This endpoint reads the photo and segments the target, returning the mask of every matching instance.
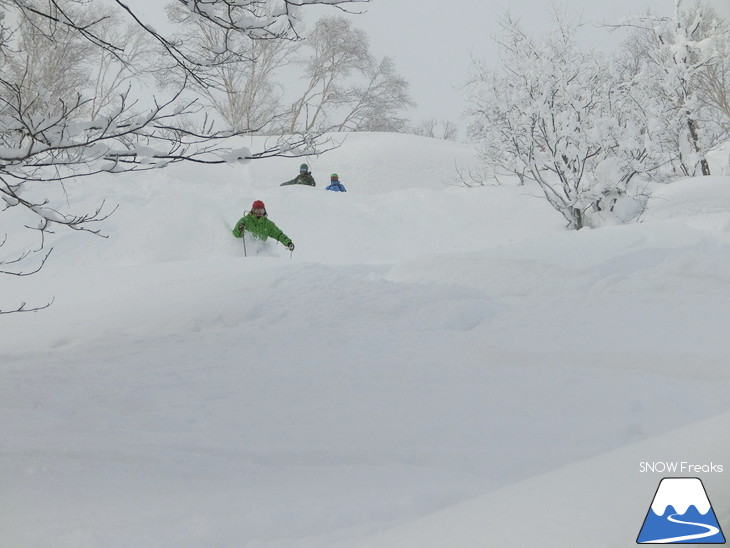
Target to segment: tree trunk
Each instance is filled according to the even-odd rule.
[[[700,149],[698,143],[699,140],[697,131],[696,122],[690,117],[687,122],[693,146],[696,152],[700,152]],[[700,163],[702,171],[702,176],[710,176],[710,170],[709,165],[703,154],[703,157]]]
[[[583,213],[580,208],[572,208],[573,218],[573,223],[576,230],[581,230],[584,226],[584,222]]]

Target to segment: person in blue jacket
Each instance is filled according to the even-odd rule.
[[[346,192],[346,188],[344,186],[340,181],[337,173],[333,173],[330,178],[330,185],[326,187],[326,190],[344,192]]]

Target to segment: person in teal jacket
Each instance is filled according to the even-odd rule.
[[[292,252],[294,249],[294,245],[289,237],[280,230],[272,221],[268,219],[264,203],[257,199],[252,205],[250,212],[243,217],[237,222],[233,231],[234,238],[242,238],[244,231],[248,232],[254,237],[262,241],[266,240],[270,237],[280,242]]]

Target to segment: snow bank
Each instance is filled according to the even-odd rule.
[[[347,547],[410,548],[457,546],[461,548],[492,546],[518,546],[526,548],[542,548],[572,546],[614,547],[634,545],[662,474],[642,472],[642,463],[661,460],[683,447],[681,464],[730,462],[730,452],[725,441],[730,434],[730,414],[725,413],[711,419],[590,459],[571,464],[551,473],[535,477],[448,508],[432,515],[355,543],[346,543]],[[730,507],[730,476],[725,472],[705,475],[707,486],[715,511]],[[730,518],[730,512],[724,511],[720,520]]]
[[[726,413],[730,271],[725,178],[684,181],[657,190],[643,223],[572,232],[530,185],[468,189],[448,186],[454,163],[474,160],[466,146],[404,135],[359,134],[325,156],[310,159],[318,188],[278,186],[298,170],[301,160],[280,158],[203,170],[200,166],[172,166],[166,170],[68,183],[70,205],[88,207],[104,198],[120,207],[104,226],[108,240],[77,233],[56,235],[53,258],[37,276],[3,279],[1,302],[56,300],[43,313],[0,316],[1,438],[8,441],[0,455],[0,545],[29,547],[226,546],[428,546],[431,538],[440,545],[622,545],[635,539],[658,477],[638,473],[636,459],[725,460],[722,421],[687,425]],[[255,199],[265,200],[270,216],[297,244],[293,256],[272,241],[265,256],[243,259],[241,243],[229,230]],[[325,192],[323,183],[337,170],[349,192]],[[726,483],[718,475],[704,477],[713,502]],[[685,425],[687,430],[656,438]]]

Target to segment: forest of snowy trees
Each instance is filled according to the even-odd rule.
[[[638,178],[665,182],[681,177],[711,174],[706,154],[727,140],[730,127],[730,36],[726,21],[718,17],[708,4],[675,0],[673,17],[635,16],[616,26],[615,31],[627,34],[620,51],[611,57],[581,48],[575,39],[580,25],[568,15],[556,12],[553,30],[543,41],[532,38],[508,15],[502,20],[501,63],[496,69],[475,61],[467,103],[471,137],[478,142],[484,165],[497,176],[508,174],[537,181],[551,205],[565,217],[569,227],[577,229],[591,225],[594,212],[620,207],[623,220],[634,218],[642,211],[642,188],[631,184]]]

